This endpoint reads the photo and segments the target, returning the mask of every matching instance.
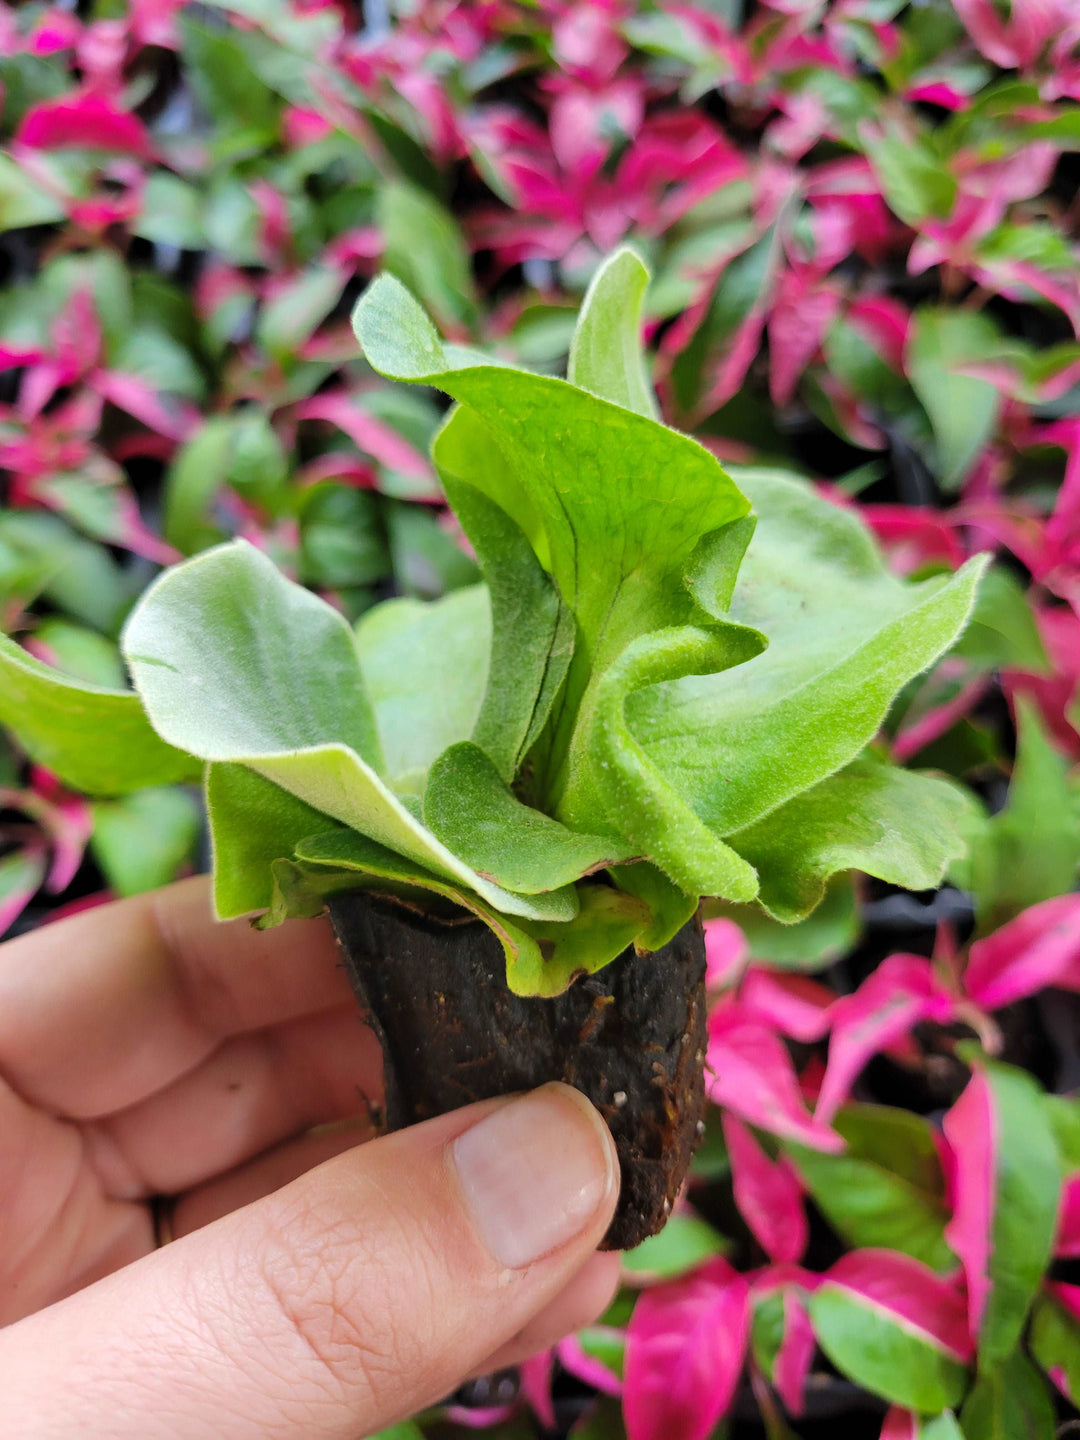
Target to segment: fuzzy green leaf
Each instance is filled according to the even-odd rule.
[[[478,585],[457,590],[438,601],[425,602],[410,598],[391,600],[368,611],[356,626],[356,643],[365,687],[372,707],[386,771],[393,788],[399,793],[421,794],[429,768],[443,750],[473,734],[484,696],[492,629],[490,604],[486,586]]]
[[[964,790],[942,778],[905,771],[867,756],[858,760],[730,838],[730,843],[760,874],[759,902],[774,918],[791,923],[805,918],[822,899],[830,876],[854,869],[917,892],[939,886],[949,863],[965,852],[958,830],[971,805]]]
[[[529,895],[557,889],[597,870],[629,858],[629,848],[618,839],[574,832],[540,811],[528,807],[516,798],[487,754],[471,741],[451,746],[432,767],[423,799],[424,820],[437,838],[468,865],[508,889]]]
[[[985,557],[976,557],[952,578],[908,585],[889,574],[869,533],[855,516],[825,502],[802,482],[769,471],[744,471],[738,478],[753,502],[759,522],[740,572],[729,617],[768,636],[768,650],[738,669],[656,685],[631,696],[626,709],[631,732],[649,758],[706,825],[718,835],[730,836],[853,760],[877,732],[898,689],[951,645],[967,619]]]
[[[278,861],[273,868],[279,893],[268,917],[272,924],[292,914],[317,914],[323,896],[340,890],[368,888],[414,898],[432,892],[478,916],[500,939],[506,955],[508,988],[520,995],[553,996],[563,992],[576,974],[596,972],[620,954],[649,923],[649,914],[643,903],[600,884],[580,886],[580,910],[570,922],[538,921],[500,913],[464,887],[447,881],[355,832],[343,830],[307,838],[296,846],[296,862]]]
[[[197,778],[200,767],[156,735],[136,694],[80,681],[36,660],[9,638],[0,634],[0,721],[9,727],[31,758],[57,775],[65,783],[90,795],[120,795],[147,786]]]
[[[478,489],[452,475],[443,457],[449,452],[446,430],[468,423],[468,412],[459,407],[435,444],[434,456],[449,500],[478,557],[491,599],[491,655],[486,692],[471,738],[491,757],[503,779],[510,783],[546,721],[570,663],[574,641],[574,617],[562,601],[523,532],[505,512]]]
[[[268,908],[272,903],[274,886],[271,868],[274,861],[290,858],[301,840],[327,830],[327,817],[256,772],[236,763],[218,763],[207,766],[205,794],[214,854],[214,905],[217,918],[225,920]]]
[[[642,352],[641,337],[642,311],[650,274],[634,251],[624,246],[603,262],[595,274],[584,299],[571,344],[568,369],[568,381],[604,399],[656,420],[660,415]]]

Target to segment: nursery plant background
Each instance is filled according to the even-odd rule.
[[[950,774],[970,788],[969,855],[939,892],[912,897],[848,872],[808,921],[785,929],[753,909],[714,906],[708,926],[711,989],[708,1128],[685,1204],[661,1235],[626,1257],[626,1286],[602,1324],[391,1433],[399,1440],[488,1432],[500,1440],[708,1440],[711,1435],[900,1440],[1042,1440],[1080,1428],[1080,900],[1080,255],[1080,7],[1075,0],[747,0],[657,4],[418,0],[323,3],[107,1],[0,8],[0,628],[50,664],[106,686],[125,683],[116,638],[128,610],[161,565],[239,534],[353,617],[392,593],[432,598],[479,578],[442,505],[426,447],[442,412],[435,396],[388,385],[357,358],[347,314],[371,276],[388,268],[412,288],[450,337],[481,343],[526,366],[561,372],[579,299],[601,255],[629,239],[652,265],[647,335],[665,419],[695,434],[728,465],[763,464],[802,474],[872,527],[899,574],[950,571],[977,550],[996,554],[971,626],[955,649],[901,696],[878,743],[898,761]],[[197,797],[181,787],[92,799],[65,790],[0,736],[0,932],[206,867]]]

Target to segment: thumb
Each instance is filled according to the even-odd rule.
[[[208,1226],[0,1333],[5,1418],[12,1433],[29,1440],[81,1436],[88,1440],[356,1440],[436,1402],[510,1340],[567,1285],[601,1240],[615,1206],[618,1170],[613,1142],[599,1115],[582,1095],[561,1084],[522,1097],[474,1105],[341,1154],[277,1192]]]

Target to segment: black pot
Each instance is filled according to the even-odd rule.
[[[502,945],[487,926],[470,918],[449,923],[388,898],[355,891],[331,897],[326,904],[353,988],[381,1043],[384,1057],[386,1127],[394,1130],[480,1100],[563,1080],[586,1094],[604,1116],[615,1139],[623,1177],[618,1208],[602,1248],[627,1250],[663,1228],[703,1130],[705,1029],[705,950],[701,924],[695,917],[662,949],[639,957],[631,947],[596,975],[580,977],[555,999],[518,997],[507,988]]]

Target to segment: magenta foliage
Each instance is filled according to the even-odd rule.
[[[629,1440],[664,1440],[676,1434],[683,1440],[706,1440],[732,1399],[742,1368],[749,1330],[749,1286],[724,1259],[717,1257],[688,1278],[656,1287],[644,1293],[636,1306],[627,1334],[624,1410]]]

